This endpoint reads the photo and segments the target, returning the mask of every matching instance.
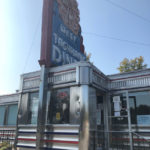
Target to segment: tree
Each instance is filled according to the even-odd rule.
[[[91,53],[88,53],[86,56],[86,60],[89,61],[90,61],[91,55]]]
[[[143,69],[147,68],[147,64],[144,64],[144,59],[141,55],[140,57],[136,57],[136,58],[130,60],[126,58],[124,58],[122,62],[121,62],[119,67],[117,68],[121,73],[124,72],[128,72],[136,70]]]

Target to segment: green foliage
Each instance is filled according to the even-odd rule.
[[[86,52],[84,53],[86,57],[86,61],[90,61],[91,55],[91,53],[89,53],[87,54]]]
[[[9,143],[5,142],[1,143],[0,144],[0,150],[11,150],[12,149]]]
[[[141,55],[140,57],[136,57],[136,58],[130,60],[126,58],[124,59],[123,60],[120,64],[121,65],[117,68],[121,73],[125,72],[128,72],[136,70],[143,69],[147,68],[147,64],[144,64],[144,59]]]

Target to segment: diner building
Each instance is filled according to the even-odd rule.
[[[150,69],[137,70],[132,72],[114,74],[112,75],[106,75],[104,74],[92,64],[88,62],[79,62],[77,63],[49,68],[45,72],[47,78],[44,78],[42,70],[21,75],[20,88],[16,93],[8,95],[0,95],[0,142],[6,141],[7,142],[19,149],[30,149],[79,150],[106,150],[113,149],[118,150],[122,149],[126,150],[143,149],[150,149]],[[40,93],[40,88],[43,88],[43,94]],[[46,82],[43,87],[42,82]]]

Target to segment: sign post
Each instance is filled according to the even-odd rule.
[[[44,136],[45,126],[47,118],[46,119],[47,113],[46,109],[47,107],[47,103],[50,99],[48,92],[49,93],[50,93],[50,89],[48,89],[48,72],[50,67],[59,66],[72,63],[79,61],[83,61],[87,59],[86,58],[84,51],[83,39],[81,35],[81,28],[79,24],[80,19],[79,18],[79,14],[78,5],[76,1],[77,0],[43,0],[43,5],[42,28],[41,50],[41,54],[39,62],[39,63],[41,67],[41,80],[39,92],[39,100],[38,115],[37,132],[36,139],[37,137],[36,145],[36,149],[39,150],[43,148],[44,142]]]
[[[79,24],[80,19],[79,18],[79,14],[78,5],[76,1],[77,0],[44,0],[43,11],[42,32],[41,54],[41,57],[39,62],[41,66],[43,63],[46,67],[57,66],[73,63],[79,61],[83,61],[87,58],[86,57],[84,53],[83,39],[81,35],[81,28]]]

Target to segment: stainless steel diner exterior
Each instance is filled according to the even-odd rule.
[[[42,66],[40,71],[33,72],[21,75],[20,89],[15,94],[4,96],[0,96],[0,112],[3,116],[0,120],[0,129],[1,135],[0,142],[7,141],[12,145],[15,145],[15,149],[35,149],[66,150],[99,150],[142,149],[150,149],[150,130],[150,114],[149,110],[150,100],[150,69],[141,70],[132,72],[112,75],[105,75],[91,63],[87,62],[79,62],[73,64],[65,65],[58,67],[46,68]],[[18,103],[18,111],[15,111],[17,108]],[[15,118],[16,115],[16,120],[11,118]]]

